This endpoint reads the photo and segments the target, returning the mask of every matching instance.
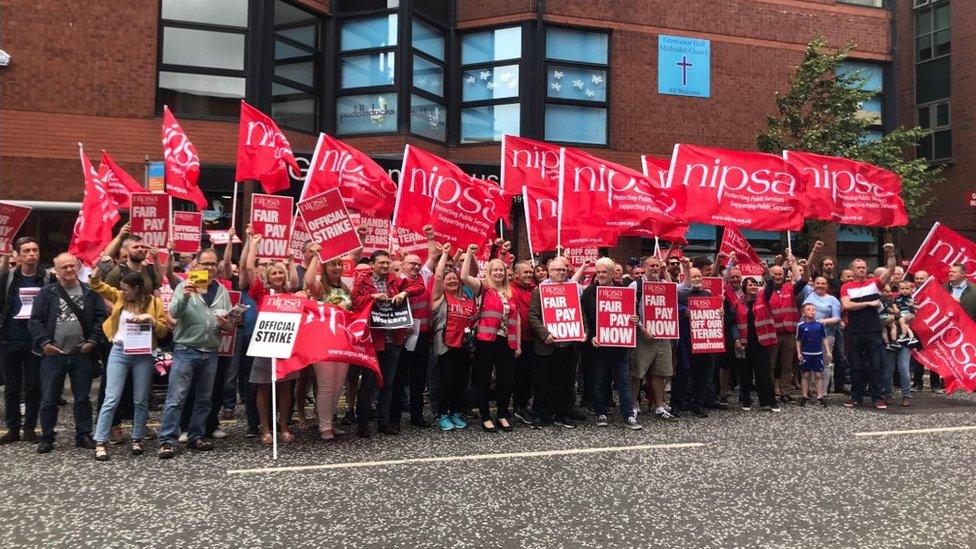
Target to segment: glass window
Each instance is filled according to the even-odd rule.
[[[374,11],[386,9],[391,9],[399,7],[399,0],[334,0],[332,3],[336,14]]]
[[[504,134],[519,135],[520,127],[520,104],[505,104],[482,107],[464,108],[461,112],[461,143],[474,143],[500,141]]]
[[[414,18],[412,25],[412,47],[440,60],[444,60],[444,36],[442,32],[427,24]]]
[[[443,97],[444,76],[444,69],[440,66],[430,62],[418,56],[413,56],[413,85],[418,88],[438,96]]]
[[[240,27],[247,27],[248,15],[248,0],[162,0],[161,19]]]
[[[281,40],[276,40],[275,47],[275,60],[283,60],[300,57],[304,57],[315,54],[304,49],[299,48]]]
[[[930,111],[929,107],[922,107],[918,109],[918,124],[920,128],[925,129],[930,128]]]
[[[237,70],[244,70],[244,56],[245,34],[220,32],[171,27],[163,27],[163,49],[162,62],[165,64]]]
[[[926,62],[916,64],[916,104],[926,103],[950,97],[950,57],[942,57]]]
[[[849,61],[845,61],[841,66],[838,71],[841,75],[861,78],[867,80],[862,85],[862,90],[879,92],[883,91],[883,69],[880,65],[868,63]]]
[[[582,107],[557,104],[547,104],[545,115],[545,139],[553,141],[598,144],[607,144],[607,110],[603,108]]]
[[[521,58],[521,27],[516,27],[467,34],[461,37],[461,64],[487,63],[497,61]]]
[[[936,57],[947,55],[951,52],[951,32],[950,28],[951,20],[951,5],[947,2],[935,7],[931,7],[915,11],[915,35],[916,61],[920,62]]]
[[[462,100],[466,102],[517,97],[519,92],[519,65],[502,65],[504,66],[488,67],[462,71]]]
[[[176,113],[190,113],[220,116],[237,117],[240,109],[240,101],[245,95],[245,78],[160,71],[159,76],[159,99],[161,103],[167,105]]]
[[[282,125],[310,132],[315,132],[318,126],[318,104],[319,100],[317,96],[279,83],[273,83],[272,88],[272,108],[271,115],[274,120]]]
[[[290,38],[313,48],[318,48],[318,17],[314,14],[298,8],[285,2],[279,1],[275,3],[274,21],[276,34]]]
[[[352,134],[393,132],[397,131],[397,93],[392,93],[346,96],[337,98],[336,107],[337,134]]]
[[[395,51],[371,55],[343,57],[341,64],[341,85],[343,89],[362,87],[390,85],[394,85],[394,77]]]
[[[446,141],[446,108],[440,104],[415,95],[411,95],[410,129],[411,133],[430,138],[442,142]]]
[[[952,157],[952,148],[951,131],[938,131],[934,133],[933,159],[947,159]]]
[[[315,71],[316,63],[312,62],[305,62],[301,63],[281,64],[275,65],[275,76],[288,79],[309,86],[315,86]]]
[[[397,14],[393,13],[379,17],[343,21],[340,38],[342,51],[349,51],[372,48],[397,46],[397,41],[398,19]]]
[[[932,132],[922,137],[918,144],[918,156],[931,160],[945,159],[952,156],[951,132],[950,128],[951,122],[951,115],[949,101],[941,101],[936,103],[917,107],[918,119],[918,124],[921,128]]]
[[[321,52],[318,48],[321,34],[321,18],[315,14],[281,0],[274,2],[275,65],[272,86],[272,103],[271,116],[281,125],[305,132],[313,133],[318,132],[321,108],[321,87],[319,83]]]
[[[546,34],[546,58],[589,63],[602,64],[608,64],[608,35],[604,33],[588,32],[557,28],[549,28]]]
[[[547,96],[552,98],[606,102],[606,88],[607,72],[603,70],[550,64],[548,68],[547,81]]]
[[[935,126],[938,127],[949,126],[949,103],[945,102],[937,105],[936,110],[936,119]]]

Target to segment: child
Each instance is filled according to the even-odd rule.
[[[816,308],[811,302],[803,306],[801,311],[803,322],[797,327],[796,336],[796,348],[800,363],[801,381],[801,398],[799,404],[804,407],[808,399],[808,391],[812,376],[815,385],[818,402],[826,408],[827,404],[824,394],[822,379],[825,360],[831,360],[830,347],[824,325],[815,319]]]
[[[919,343],[910,327],[910,323],[913,319],[915,315],[915,307],[912,295],[914,288],[913,283],[908,281],[901,281],[898,287],[898,296],[894,299],[894,304],[897,308],[899,312],[898,321],[898,327],[901,334],[897,339],[898,343],[912,347]]]
[[[880,297],[881,309],[879,312],[879,319],[882,325],[882,343],[886,350],[897,350],[900,346],[897,342],[897,335],[898,325],[897,321],[898,313],[898,309],[893,300],[888,294],[888,292],[883,292]]]

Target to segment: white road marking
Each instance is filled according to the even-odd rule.
[[[228,470],[227,474],[253,474],[286,472],[374,467],[421,463],[489,460],[530,457],[543,457],[643,450],[664,449],[693,448],[702,447],[705,443],[674,443],[672,444],[654,444],[627,446],[591,448],[487,454],[415,458],[391,460],[326,464],[234,470]]]
[[[971,426],[965,426],[921,429],[886,431],[864,432],[852,433],[858,437],[874,437],[898,435],[921,434],[929,433],[950,432],[976,430],[976,425]]]

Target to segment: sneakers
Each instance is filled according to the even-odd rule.
[[[182,432],[178,438],[178,442],[182,444],[185,444],[189,442],[188,434],[184,432],[183,434]]]
[[[605,414],[601,414],[596,417],[596,426],[601,427],[605,427],[609,425],[608,418]]]
[[[856,407],[861,403],[852,399],[849,399],[842,404],[846,408],[852,408]]]
[[[173,445],[169,443],[164,443],[160,445],[156,456],[160,459],[170,459],[174,457],[175,453]]]
[[[917,350],[921,350],[922,346],[921,342],[917,339],[913,338],[907,344],[910,349]]]
[[[455,429],[454,425],[449,416],[445,415],[441,415],[438,420],[437,423],[438,428],[443,431],[450,431]]]
[[[896,351],[902,347],[899,343],[891,342],[886,345],[885,344],[885,349],[891,351]]]
[[[781,408],[777,406],[773,406],[769,408],[769,411],[773,413],[781,413]]]
[[[223,439],[227,437],[228,435],[226,432],[221,429],[217,429],[217,430],[213,432],[212,437],[216,439]]]
[[[514,410],[513,417],[516,419],[527,425],[532,425],[535,419],[532,415],[527,409],[523,408],[517,408]]]
[[[634,430],[640,430],[644,427],[638,422],[637,418],[633,416],[629,416],[626,421],[626,425],[629,429]]]
[[[81,438],[76,440],[75,445],[76,447],[81,448],[92,450],[96,449],[96,444],[90,435],[83,435]]]
[[[0,439],[0,444],[9,444],[15,442],[22,440],[21,439],[19,431],[15,431],[11,430],[4,434]]]
[[[37,447],[35,451],[39,454],[44,454],[48,453],[52,451],[54,446],[52,441],[46,440],[41,440]]]
[[[904,344],[908,344],[908,343],[913,340],[907,334],[903,334],[896,339],[897,343],[904,345]]]
[[[357,435],[361,438],[369,438],[372,434],[368,423],[359,423],[356,431]]]
[[[751,404],[741,405],[741,410],[745,412],[751,411],[752,407]]]
[[[576,426],[572,419],[566,416],[558,416],[554,419],[554,423],[557,425],[567,429],[572,429],[576,427]]]
[[[879,400],[874,402],[874,405],[877,410],[886,410],[888,406],[883,400]]]
[[[450,420],[453,425],[454,429],[460,430],[466,428],[468,425],[461,416],[461,413],[456,413],[450,416]]]
[[[192,441],[189,445],[190,448],[199,451],[212,451],[214,448],[214,444],[208,440],[199,439]]]
[[[660,409],[656,409],[654,413],[656,418],[662,420],[673,420],[677,419],[676,416],[672,415],[669,411],[663,408],[658,408]],[[637,418],[637,416],[630,416],[632,417]]]
[[[941,395],[945,393],[945,392],[943,389],[939,388],[932,390],[933,394]]]

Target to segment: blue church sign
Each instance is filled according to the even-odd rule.
[[[659,35],[658,52],[658,90],[660,94],[677,95],[710,98],[710,40],[675,36]]]

